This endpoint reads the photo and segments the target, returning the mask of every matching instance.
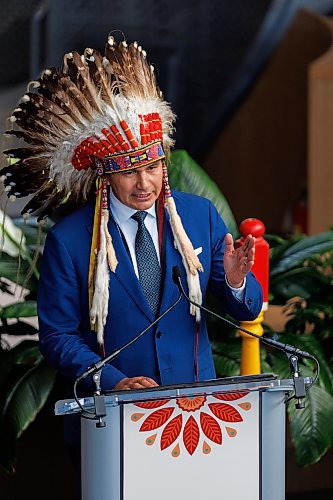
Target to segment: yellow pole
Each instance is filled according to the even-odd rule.
[[[242,337],[242,345],[241,364],[240,371],[241,375],[246,375],[257,374],[261,373],[260,364],[260,341],[257,339],[243,332],[239,331]],[[246,329],[262,337],[264,331],[262,325],[263,320],[265,312],[261,311],[257,318],[252,321],[247,321],[241,322],[241,326]]]

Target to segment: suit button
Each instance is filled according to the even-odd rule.
[[[156,337],[157,339],[161,338],[162,334],[159,330],[157,333],[156,331]]]
[[[252,304],[252,300],[250,297],[247,301],[247,304],[250,306]]]

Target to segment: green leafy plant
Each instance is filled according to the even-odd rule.
[[[233,215],[228,203],[217,185],[208,175],[190,156],[185,150],[177,150],[171,153],[171,163],[168,169],[168,174],[170,186],[180,191],[195,194],[206,198],[212,201],[233,236],[238,235],[238,229]]]
[[[296,459],[298,466],[306,466],[317,462],[329,448],[333,446],[333,267],[333,230],[312,237],[296,236],[285,239],[274,236],[267,237],[271,247],[270,258],[270,303],[283,306],[288,319],[283,332],[278,333],[267,330],[279,341],[294,345],[313,354],[319,361],[321,370],[317,384],[307,392],[305,410],[296,410],[292,400],[288,405],[288,411],[292,439],[295,446]],[[226,339],[222,342],[216,340],[212,343],[216,366],[219,376],[235,375],[239,374],[240,342],[233,331],[229,331]],[[290,378],[290,369],[287,357],[282,353],[267,349],[261,345],[261,367],[263,372],[274,372],[281,378]],[[314,365],[312,361],[300,359],[302,376],[314,376]]]
[[[288,410],[291,426],[291,433],[295,446],[297,463],[304,466],[318,461],[321,457],[333,444],[333,290],[333,230],[311,237],[293,237],[272,248],[270,280],[271,302],[275,304],[285,305],[289,319],[281,336],[282,341],[294,343],[302,349],[312,353],[319,360],[321,369],[318,384],[308,392],[306,409],[301,412],[296,412],[293,405],[289,405]],[[302,363],[302,372],[306,375],[312,375],[313,365],[304,359]]]
[[[15,226],[10,218],[1,216],[2,250],[0,262],[0,283],[1,289],[11,296],[10,303],[4,307],[0,307],[0,337],[1,341],[0,360],[0,466],[8,472],[14,472],[15,468],[16,446],[17,439],[34,419],[44,404],[52,388],[55,378],[55,373],[41,355],[36,341],[37,327],[25,322],[26,318],[36,317],[37,312],[36,303],[36,295],[38,279],[37,258],[39,251],[35,247],[37,239],[38,227],[35,221],[29,221],[26,225],[20,219]],[[23,339],[20,343],[15,342],[17,338]],[[45,232],[41,235],[43,241]]]

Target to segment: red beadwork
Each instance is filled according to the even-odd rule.
[[[104,146],[98,137],[97,137],[92,144],[95,150],[95,156],[101,158],[104,156],[108,155],[109,153],[108,149],[104,147]]]
[[[109,154],[114,154],[115,150],[115,149],[110,143],[110,142],[105,139],[101,138],[100,139],[100,143],[104,146],[108,153]]]
[[[111,144],[108,149],[113,153],[116,153],[117,150],[116,149],[113,145],[114,138],[113,137],[111,133],[108,129],[104,128],[102,129],[102,133],[106,136],[108,140]]]
[[[140,123],[140,129],[141,143],[142,145],[146,145],[148,143],[146,131],[143,123]]]
[[[148,115],[144,115],[144,119],[145,123],[144,125],[146,137],[147,143],[149,143],[152,141],[151,132],[151,114],[146,114]]]
[[[76,148],[72,160],[73,167],[77,170],[81,170],[89,168],[94,166],[93,156],[97,156],[100,152],[100,148],[98,148],[92,143],[91,138],[87,138],[80,144]]]
[[[104,179],[103,178],[102,185],[102,195],[101,206],[102,210],[107,209],[108,209],[108,197],[107,190],[108,182]]]
[[[120,150],[124,151],[122,150],[128,151],[130,148],[126,141],[125,141],[123,137],[119,131],[116,125],[112,125],[111,128],[112,131],[116,138],[122,149]]]
[[[91,147],[82,143],[75,149],[75,153],[81,153],[79,154],[85,156],[89,155],[93,155],[95,152],[95,150]]]
[[[117,150],[115,151],[121,152],[122,150],[121,146],[119,144],[111,132],[106,129],[103,129],[102,132],[105,130],[106,131],[109,133],[108,139],[114,147]]]
[[[135,138],[134,137],[126,121],[124,120],[123,119],[120,123],[121,126],[126,136],[132,147],[133,148],[135,149],[139,147],[139,145]]]
[[[88,157],[85,159],[80,158],[78,157],[74,157],[72,160],[72,164],[76,170],[85,170],[90,167],[93,166],[93,161]]]

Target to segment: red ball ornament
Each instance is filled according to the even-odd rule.
[[[246,238],[246,236],[250,234],[256,238],[262,237],[264,235],[265,231],[265,226],[261,220],[253,218],[249,218],[242,221],[242,222],[239,227],[239,230],[243,237]]]

